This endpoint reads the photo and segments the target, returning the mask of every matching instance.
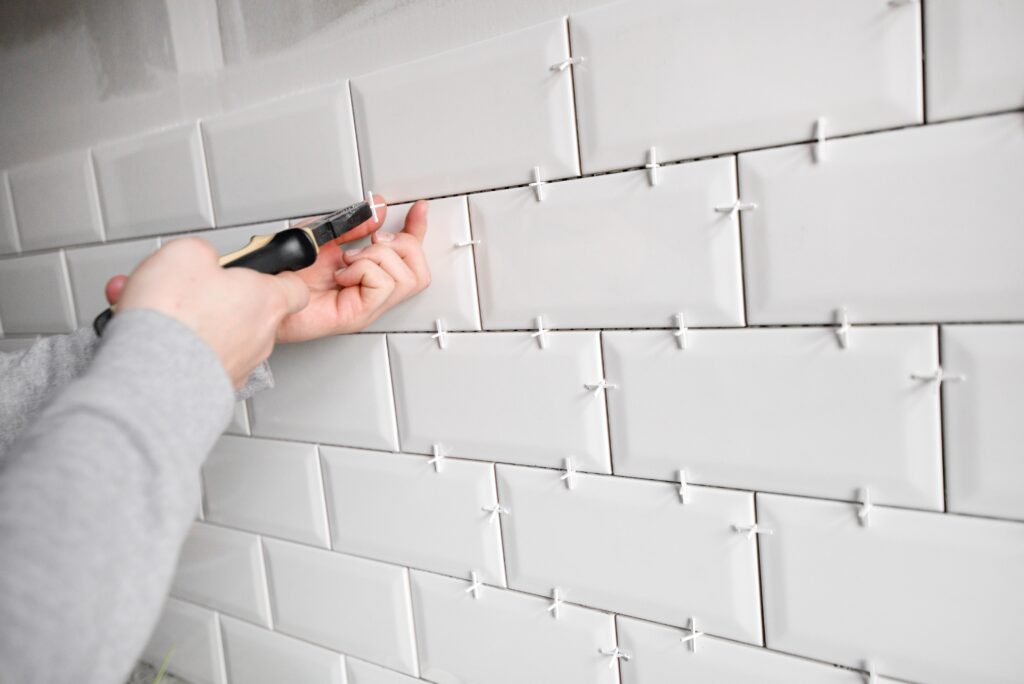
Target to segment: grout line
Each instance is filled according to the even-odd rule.
[[[949,508],[949,501],[947,475],[947,435],[945,413],[945,403],[944,399],[945,391],[944,383],[939,383],[937,395],[939,424],[938,429],[938,437],[940,453],[940,470],[939,474],[942,490],[942,510],[945,514]],[[936,355],[938,367],[943,368],[942,328],[937,326],[935,330]]]
[[[409,616],[409,629],[413,653],[413,659],[415,674],[416,678],[420,676],[422,672],[422,668],[421,655],[419,646],[418,633],[416,626],[415,612],[412,598],[411,571],[409,567],[404,567],[403,578],[405,588],[404,603]]]
[[[480,268],[477,257],[476,250],[479,245],[472,245],[470,248],[471,260],[473,271],[473,284],[475,289],[476,301],[476,308],[478,317],[477,323],[481,332],[484,328],[484,320],[482,312],[482,297],[480,291]],[[469,205],[469,196],[464,196],[464,206],[465,216],[469,230],[469,235],[471,241],[477,239],[473,228],[472,215]]]
[[[89,159],[89,173],[91,180],[92,197],[90,199],[97,218],[99,223],[100,235],[99,243],[106,243],[106,224],[105,213],[101,197],[99,176],[97,172],[95,158],[93,152],[93,146],[86,149]]]
[[[388,335],[384,334],[385,358],[385,371],[387,378],[391,402],[395,449],[386,453],[403,453],[402,448],[402,438],[399,426],[396,385],[392,368],[391,353]]]
[[[63,275],[64,289],[70,309],[70,313],[73,325],[72,326],[73,330],[77,329],[83,322],[78,321],[77,309],[77,305],[72,286],[70,272],[67,260],[66,250],[62,248],[58,250],[61,269]]]
[[[764,577],[762,556],[760,548],[761,535],[754,534],[755,567],[757,572],[758,586],[759,592],[758,601],[760,610],[761,626],[762,630],[760,647],[766,647],[767,643],[767,631],[766,626]],[[757,503],[757,492],[752,492],[752,502],[755,526],[759,523],[759,519]]]
[[[13,195],[10,184],[9,171],[5,170],[2,173],[3,191],[6,199],[8,211],[8,217],[11,222],[11,234],[13,238],[14,253],[10,256],[21,254],[21,238],[14,206]]]
[[[221,619],[221,611],[214,611],[215,629],[215,638],[217,642],[217,650],[220,656],[220,666],[219,668],[222,681],[227,682],[231,680],[228,679],[227,662],[227,655],[225,641],[223,631],[223,623]]]
[[[356,110],[354,106],[354,98],[352,88],[352,79],[346,79],[345,84],[345,90],[348,97],[349,111],[352,123],[351,132],[353,143],[353,147],[356,157],[355,161],[357,180],[358,185],[360,189],[360,197],[365,198],[367,190],[364,178],[365,175],[362,166],[363,155],[360,150],[359,143],[358,127],[356,121]]]
[[[920,99],[922,123],[929,124],[927,105],[927,39],[925,27],[925,2],[917,2],[915,8],[917,24],[917,35],[920,40],[919,47],[918,63],[920,71],[921,83]]]
[[[264,541],[264,534],[258,535],[258,544],[260,552],[260,559],[264,572],[265,594],[267,603],[268,617],[270,624],[269,630],[276,631],[277,620],[275,607],[271,588],[273,584],[272,572],[268,554]],[[267,628],[266,624],[260,626]]]
[[[322,497],[322,503],[321,510],[323,517],[324,526],[327,536],[326,540],[328,549],[333,549],[334,545],[334,538],[330,521],[329,502],[333,498],[328,496],[327,487],[327,480],[324,473],[324,468],[323,455],[320,449],[320,445],[318,443],[315,447],[317,464],[317,475],[319,479],[319,485],[318,489]]]
[[[743,212],[736,212],[736,220],[735,227],[737,239],[739,264],[740,292],[742,301],[743,321],[743,327],[749,327],[749,297],[747,285],[747,274],[744,247]],[[735,200],[739,201],[742,197],[739,167],[739,155],[733,157],[733,185],[735,192]]]
[[[569,72],[571,97],[570,102],[572,113],[573,130],[577,163],[577,176],[582,176],[583,170],[581,151],[581,144],[579,132],[579,119],[575,81],[575,66],[571,64],[565,70]],[[570,24],[571,18],[567,16],[563,18],[563,24],[568,52],[569,59],[574,58],[572,43]]]
[[[621,648],[621,640],[619,632],[619,621],[616,613],[611,613],[612,623],[612,630],[614,642],[613,648]],[[621,684],[622,680],[622,671],[623,659],[619,658],[616,659],[614,670],[615,678],[615,684]],[[634,654],[628,654],[631,656]]]
[[[508,557],[509,555],[506,551],[505,527],[501,519],[501,515],[497,515],[498,529],[498,549],[501,556],[502,580],[504,584],[504,588],[508,588],[509,582]],[[491,476],[492,491],[494,495],[494,500],[497,505],[501,507],[500,491],[497,484],[497,464],[492,463],[490,467],[491,472]]]
[[[610,411],[609,391],[606,390],[601,393],[604,406],[603,412],[605,421],[604,428],[608,458],[608,467],[611,475],[615,473],[615,467],[611,436],[612,426]],[[598,348],[598,355],[600,370],[600,377],[608,381],[605,359],[604,336],[603,332],[598,332],[597,336]]]
[[[202,166],[204,186],[206,190],[206,197],[210,214],[211,222],[214,228],[218,227],[217,212],[213,199],[213,180],[208,157],[204,131],[201,120],[197,119],[196,124],[197,135],[199,143]]]

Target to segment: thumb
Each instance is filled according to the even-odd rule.
[[[120,298],[128,278],[124,275],[118,275],[111,278],[107,283],[105,287],[105,295],[109,305],[115,305]]]
[[[310,296],[309,290],[305,282],[295,273],[287,272],[272,276],[286,296],[287,308],[287,314],[297,313],[306,307],[309,302]]]

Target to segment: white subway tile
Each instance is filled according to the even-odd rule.
[[[418,684],[423,681],[397,672],[350,657],[345,658],[347,677],[347,684]]]
[[[369,331],[420,331],[433,329],[435,320],[442,319],[450,330],[479,330],[481,326],[478,305],[473,248],[455,245],[472,240],[465,196],[430,200],[428,212],[428,229],[423,245],[424,254],[431,273],[431,283],[424,291],[394,307],[365,329]],[[411,204],[391,206],[387,207],[387,217],[380,230],[399,233],[403,228],[406,215]]]
[[[305,639],[320,645],[404,672],[417,675],[417,667],[407,570],[397,566],[268,538],[265,542],[276,630]]]
[[[835,309],[846,306],[852,322],[973,321],[1024,318],[1024,273],[1018,256],[1024,251],[1024,234],[1010,218],[1024,213],[1024,115],[1014,114],[829,141],[826,162],[814,164],[809,146],[795,146],[740,155],[739,169],[744,198],[758,203],[757,210],[745,212],[741,218],[749,321],[754,324],[833,323]]]
[[[252,433],[256,436],[315,441],[350,446],[398,451],[398,445],[386,344],[384,335],[351,335],[331,337],[295,344],[279,345],[269,360],[275,380],[275,388],[256,394],[250,401]]]
[[[202,468],[207,520],[247,530],[325,547],[329,545],[326,512],[317,449],[313,445],[229,436],[224,436],[218,442]]]
[[[230,424],[225,431],[226,434],[230,434],[246,436],[250,435],[250,429],[247,405],[245,401],[241,401],[236,403]]]
[[[600,382],[602,374],[598,334],[587,332],[549,332],[546,350],[528,333],[458,333],[446,335],[446,349],[429,335],[390,335],[389,340],[403,450],[430,454],[436,443],[450,456],[560,467],[566,456],[573,456],[579,469],[610,472],[604,392],[586,389],[585,384]]]
[[[486,682],[490,684],[521,684],[525,682],[557,682],[561,684],[618,684],[617,670],[609,665],[610,657],[602,654],[602,649],[614,649],[616,643],[612,615],[576,606],[561,606],[557,620],[548,610],[549,600],[491,587],[482,587],[476,600],[466,591],[468,582],[412,570],[413,599],[423,674],[426,679],[444,684],[463,682]]]
[[[943,398],[947,499],[948,510],[954,512],[1024,519],[1024,460],[1021,446],[1024,442],[1024,425],[1021,421],[1021,409],[1024,405],[1024,325],[943,326],[942,333],[943,368],[952,375],[965,375],[965,381],[943,384]]]
[[[241,224],[333,210],[359,200],[361,189],[348,87],[342,85],[286,97],[251,108],[201,121],[217,225]]]
[[[161,131],[115,141],[97,146],[93,151],[98,185],[108,239],[114,239],[156,235],[163,232],[214,226],[214,220],[198,121]]]
[[[171,590],[173,596],[195,602],[268,627],[270,622],[265,573],[259,538],[253,535],[204,523],[196,522],[183,544]]]
[[[77,318],[83,325],[90,324],[95,317],[109,306],[105,294],[106,282],[115,275],[129,275],[139,263],[159,247],[156,239],[145,240],[102,245],[66,250],[66,257]]]
[[[74,330],[76,324],[66,266],[62,252],[50,252],[36,255],[0,259],[0,316],[5,334],[66,333]]]
[[[323,648],[222,615],[224,653],[230,681],[242,684],[281,684],[285,682],[300,682],[304,684],[346,684],[344,660],[341,655]]]
[[[1024,593],[1018,589],[1024,572],[1024,527],[1020,523],[965,518],[961,516],[875,507],[870,511],[870,528],[859,524],[856,505],[781,496],[757,494],[758,521],[775,532],[760,541],[767,647],[854,667],[873,661],[879,673],[904,679],[933,682],[1010,682],[1024,670],[1024,651],[1017,647],[1017,636],[1024,627]]]
[[[682,640],[691,636],[690,630],[673,628],[618,615],[616,619],[620,646],[632,656],[629,661],[621,664],[622,684],[657,684],[680,681],[692,681],[704,684],[864,684],[864,677],[859,673],[826,664],[724,640],[708,635],[698,635],[693,645]],[[702,625],[698,620],[697,631],[702,631]]]
[[[168,598],[156,627],[141,657],[155,667],[160,667],[170,654],[167,672],[194,684],[225,684],[224,665],[217,615],[213,611],[172,598]]]
[[[523,329],[535,325],[535,316],[542,315],[546,327],[648,327],[672,325],[674,314],[683,313],[688,325],[725,326],[744,324],[737,218],[715,211],[716,206],[731,205],[736,197],[733,157],[661,168],[657,186],[651,186],[646,172],[629,172],[570,181],[551,186],[543,202],[536,201],[531,188],[520,188],[474,195],[469,200],[479,265],[480,293],[486,328]]]
[[[929,121],[1024,107],[1024,16],[1024,3],[1001,0],[928,0],[924,13],[927,54],[925,62],[927,90],[927,113]]]
[[[36,250],[103,240],[103,228],[92,160],[89,150],[78,150],[9,170],[9,180],[20,243],[22,250]]]
[[[483,42],[351,80],[352,94],[365,185],[395,202],[530,182],[533,167],[540,166],[545,179],[578,175],[571,74],[550,68],[569,57],[565,20],[558,19]]]
[[[3,171],[0,175],[0,255],[20,252],[20,244],[16,228],[16,224],[7,171]]]
[[[483,582],[505,586],[500,529],[485,509],[497,505],[493,465],[452,459],[443,460],[437,472],[427,457],[339,448],[321,447],[333,547],[344,552],[457,576],[477,570]]]
[[[833,328],[690,331],[683,351],[670,332],[603,332],[604,355],[608,380],[620,386],[609,397],[614,472],[621,475],[673,480],[685,469],[688,482],[853,500],[865,486],[876,502],[941,510],[943,506],[941,436],[939,394],[934,383],[912,378],[938,369],[937,333],[933,326],[853,328],[847,349],[840,348]]]
[[[20,337],[18,338],[6,338],[0,339],[0,351],[5,353],[22,351],[32,346],[38,339],[34,337]]]
[[[811,139],[816,119],[826,117],[828,134],[845,134],[908,124],[921,121],[921,44],[917,6],[891,7],[886,0],[868,0],[837,5],[823,13],[817,0],[786,0],[770,3],[750,3],[743,0],[650,0],[612,4],[571,15],[570,24],[573,53],[587,60],[574,68],[583,169],[587,173],[644,165],[647,149],[656,146],[659,160],[687,158]]]
[[[498,465],[497,473],[500,502],[510,511],[501,517],[509,587],[548,596],[556,586],[563,590],[568,601],[684,627],[691,615],[712,634],[757,644],[762,643],[756,540],[732,528],[755,523],[752,494],[700,487],[688,487],[689,503],[681,503],[678,485],[583,474],[579,474],[571,490],[557,471]]]

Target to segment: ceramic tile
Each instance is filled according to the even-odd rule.
[[[235,404],[235,408],[229,425],[225,431],[226,434],[230,434],[246,436],[250,435],[250,429],[247,405],[245,401],[240,401]]]
[[[344,662],[341,655],[308,643],[224,616],[221,620],[223,631],[224,656],[230,681],[247,684],[280,684],[284,682],[300,682],[304,684],[346,684]]]
[[[532,181],[532,168],[540,166],[546,179],[578,175],[571,74],[550,68],[569,57],[565,20],[558,19],[487,41],[351,80],[352,94],[365,185],[395,202],[524,183]],[[406,111],[415,102],[415,116],[395,116],[396,112]]]
[[[317,450],[314,445],[238,437],[224,436],[218,441],[202,469],[207,520],[242,529],[324,547],[329,545],[326,512]]]
[[[352,335],[327,338],[303,343],[278,346],[269,361],[275,380],[275,388],[258,393],[250,400],[252,435],[331,443],[341,445],[398,451],[398,447],[386,344],[384,335]]]
[[[343,85],[286,97],[248,109],[201,121],[217,225],[249,223],[337,209],[359,200],[361,188],[348,88]]]
[[[418,679],[375,665],[349,657],[346,658],[347,684],[419,684],[422,680]]]
[[[846,306],[852,322],[974,321],[1024,318],[1024,272],[1017,257],[1024,249],[1024,235],[1006,217],[1024,214],[1024,193],[1016,192],[1024,183],[1024,115],[1015,114],[830,141],[826,163],[813,164],[809,147],[799,146],[740,155],[740,185],[746,198],[759,203],[756,211],[743,213],[742,230],[749,321],[754,324],[833,323],[835,309]]]
[[[1024,405],[1024,325],[979,325],[975,326],[950,326],[942,328],[942,351],[944,368],[951,374],[965,376],[966,381],[943,384],[943,399],[947,498],[947,509],[953,512],[1024,519],[1024,462],[1020,446],[1024,441],[1024,426],[1021,422],[1020,408]]]
[[[942,510],[943,500],[939,394],[934,383],[911,377],[930,374],[938,368],[937,332],[933,326],[855,327],[849,334],[849,347],[842,349],[832,328],[689,331],[686,350],[680,350],[670,331],[647,332],[631,331],[602,333],[607,377],[620,387],[608,397],[615,474],[677,481],[680,469],[692,483],[854,500],[866,486],[875,502]]]
[[[8,177],[8,173],[5,171],[0,174],[0,255],[20,252],[20,244],[16,228],[16,224]]]
[[[998,0],[928,0],[924,14],[927,45],[926,75],[927,111],[929,120],[966,116],[1024,107],[1024,43],[1020,40],[1024,27],[1024,3]]]
[[[370,331],[420,331],[433,329],[435,320],[442,319],[449,330],[479,330],[481,326],[478,307],[473,248],[455,246],[472,239],[465,196],[432,200],[428,205],[428,230],[423,247],[431,273],[431,283],[425,290],[388,311],[365,330]],[[380,230],[398,233],[404,226],[405,217],[411,204],[388,206],[387,218]]]
[[[525,682],[557,682],[561,684],[618,684],[617,669],[609,666],[610,658],[601,653],[601,649],[613,649],[616,643],[612,616],[577,606],[561,606],[557,620],[547,610],[550,600],[490,587],[482,587],[476,600],[466,590],[469,582],[412,570],[413,601],[424,678],[439,684],[455,684],[465,682],[487,682],[491,684],[521,684]]]
[[[731,326],[744,324],[737,218],[715,211],[715,206],[730,205],[736,197],[733,157],[690,163],[659,169],[658,186],[651,186],[646,172],[621,173],[559,183],[549,189],[544,201],[538,202],[529,187],[472,195],[470,205],[479,268],[480,294],[486,328],[524,329],[534,326],[539,314],[548,327],[651,327],[672,325],[674,314],[683,313],[689,325]]]
[[[23,351],[31,346],[36,342],[36,338],[32,337],[25,338],[6,338],[0,339],[0,352],[6,353]]]
[[[201,138],[198,122],[194,122],[161,131],[102,144],[93,150],[100,198],[109,239],[155,236],[163,232],[214,226],[214,221]]]
[[[253,535],[204,523],[196,522],[193,526],[182,548],[171,590],[173,596],[195,602],[268,627],[270,623],[265,574],[259,538]]]
[[[194,684],[225,684],[224,666],[217,615],[212,611],[170,597],[166,603],[157,625],[141,657],[156,667],[160,667],[170,652],[167,672]]]
[[[854,667],[872,660],[881,674],[914,681],[943,682],[1011,682],[1024,668],[1024,652],[1015,647],[1016,635],[1024,626],[1024,594],[1015,590],[1024,571],[1024,530],[1019,523],[974,519],[959,516],[876,507],[870,511],[870,528],[860,525],[855,505],[809,499],[757,494],[758,521],[776,533],[760,541],[767,647]]]
[[[333,546],[338,551],[457,576],[476,570],[483,582],[505,586],[499,527],[484,509],[497,504],[492,464],[446,459],[437,473],[427,457],[336,448],[321,447]]]
[[[501,518],[509,587],[547,596],[558,586],[568,601],[684,627],[692,615],[709,633],[756,644],[762,641],[756,541],[732,528],[754,524],[753,496],[749,493],[688,486],[689,503],[681,503],[678,485],[585,474],[576,475],[574,488],[570,490],[558,471],[500,465],[496,467],[500,502],[510,511]]]
[[[831,136],[921,122],[921,44],[917,6],[893,7],[885,0],[845,3],[822,13],[816,0],[785,0],[769,4],[730,0],[647,0],[612,4],[573,14],[569,19],[573,53],[587,60],[574,68],[582,161],[585,173],[644,165],[646,150],[655,145],[659,160],[688,158],[812,139],[816,119],[824,116]]]
[[[326,647],[407,673],[417,675],[417,668],[407,570],[401,567],[286,542],[267,539],[265,543],[276,629]]]
[[[104,235],[92,159],[88,150],[80,150],[9,170],[9,181],[20,244],[22,250],[35,250],[101,241]]]
[[[598,334],[583,332],[550,332],[546,350],[528,333],[449,333],[444,350],[430,335],[390,335],[389,342],[403,451],[431,453],[434,444],[440,444],[449,456],[559,467],[570,454],[582,470],[609,472],[604,391],[589,390],[584,386],[602,379]]]
[[[706,635],[698,636],[694,651],[689,643],[681,640],[692,635],[689,630],[663,626],[619,615],[616,619],[620,646],[633,656],[630,661],[621,664],[621,684],[656,684],[678,681],[692,681],[704,684],[863,684],[865,680],[862,674],[823,663],[779,653],[763,648],[744,645]]]
[[[0,259],[0,316],[5,334],[67,333],[75,330],[76,322],[64,256],[60,251],[35,255]]]
[[[104,293],[107,281],[115,275],[129,275],[139,263],[158,248],[157,239],[144,240],[66,250],[66,257],[77,318],[82,324],[91,323],[94,318],[109,306]]]

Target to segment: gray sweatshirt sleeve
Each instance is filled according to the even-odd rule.
[[[80,361],[53,364],[36,385],[51,385],[55,378],[77,374],[15,439],[0,464],[0,681],[4,684],[42,683],[113,684],[125,677],[144,646],[162,607],[182,542],[199,507],[199,467],[229,420],[235,395],[221,364],[211,349],[188,328],[157,312],[136,310],[115,316],[90,365],[83,370]]]

